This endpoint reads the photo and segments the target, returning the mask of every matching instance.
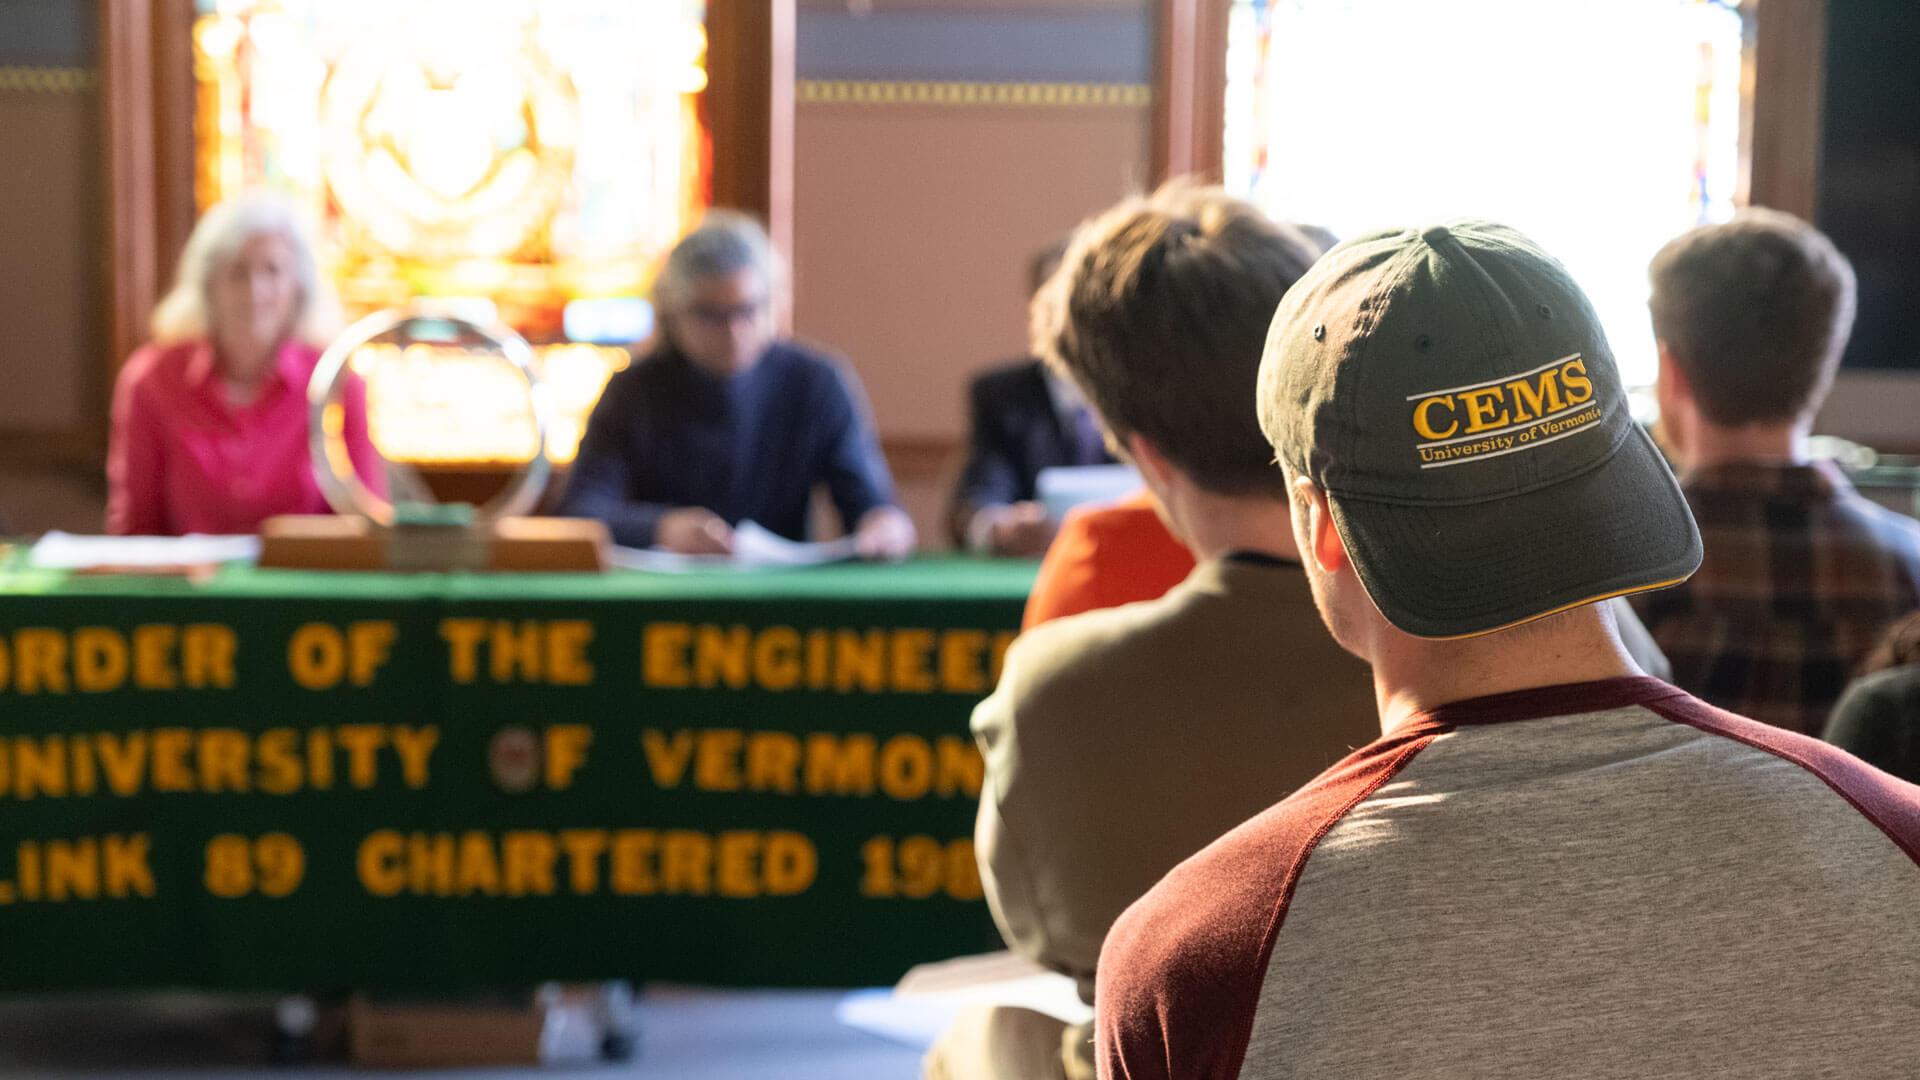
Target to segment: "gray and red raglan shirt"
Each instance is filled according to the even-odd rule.
[[[1098,1050],[1104,1078],[1184,1078],[1885,1077],[1920,1075],[1920,791],[1825,744],[1719,710],[1652,678],[1624,678],[1511,693],[1448,705],[1415,717],[1178,866],[1114,925],[1098,963]]]

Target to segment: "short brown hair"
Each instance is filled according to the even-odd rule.
[[[1284,496],[1284,480],[1257,422],[1255,386],[1268,326],[1283,294],[1314,262],[1319,249],[1293,226],[1276,222],[1251,204],[1216,189],[1174,184],[1146,197],[1131,198],[1080,226],[1058,270],[1035,297],[1031,308],[1033,349],[1080,386],[1117,442],[1139,432],[1202,487],[1219,494]]]
[[[1826,236],[1802,220],[1778,211],[1749,208],[1725,223],[1696,228],[1666,244],[1650,263],[1652,321],[1656,335],[1677,364],[1707,420],[1725,427],[1785,421],[1813,412],[1824,399],[1850,331],[1855,310],[1855,278],[1851,266]]]

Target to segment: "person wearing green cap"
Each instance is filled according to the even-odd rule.
[[[1101,942],[1115,917],[1178,861],[1372,737],[1371,681],[1363,663],[1342,651],[1322,630],[1292,538],[1288,492],[1250,408],[1266,329],[1275,305],[1320,253],[1307,236],[1219,189],[1174,186],[1147,197],[1126,199],[1079,228],[1058,270],[1032,304],[1033,348],[1085,391],[1113,445],[1138,466],[1170,528],[1200,560],[1187,578],[1158,599],[1058,619],[1025,632],[1008,652],[997,688],[971,717],[986,767],[974,840],[984,891],[1008,947],[1031,961],[1074,977],[1090,999]],[[928,1057],[928,1076],[1083,1076],[1093,1069],[1091,1031],[1005,1008],[979,1023],[958,1023]]]
[[[1371,665],[1382,736],[1176,868],[1116,922],[1098,962],[1098,1051],[1103,1077],[1427,1077],[1909,1075],[1920,1054],[1920,922],[1920,791],[1815,740],[1719,710],[1638,671],[1601,599],[1672,586],[1700,565],[1701,539],[1672,473],[1629,413],[1607,343],[1586,297],[1558,263],[1513,229],[1467,221],[1360,237],[1328,253],[1281,301],[1268,338],[1256,396],[1260,421],[1294,494],[1294,529],[1319,612],[1337,641]]]

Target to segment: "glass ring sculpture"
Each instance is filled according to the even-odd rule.
[[[382,338],[497,354],[492,359],[511,368],[525,385],[533,449],[500,493],[472,512],[471,519],[488,520],[524,514],[536,506],[552,471],[545,449],[552,420],[550,400],[531,347],[517,332],[497,321],[478,321],[461,313],[459,305],[420,299],[404,307],[376,312],[354,323],[325,350],[316,366],[308,389],[310,462],[321,491],[337,514],[360,516],[382,526],[425,522],[456,523],[444,513],[434,513],[435,501],[414,468],[404,461],[387,462],[396,497],[391,501],[368,488],[355,470],[345,436],[346,411],[343,396],[357,352]],[[369,376],[369,415],[377,372],[364,372]]]

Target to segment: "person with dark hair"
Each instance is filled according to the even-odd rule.
[[[1698,228],[1668,243],[1652,260],[1650,309],[1659,349],[1660,424],[1706,546],[1702,570],[1682,587],[1637,598],[1636,607],[1673,665],[1674,683],[1716,705],[1805,734],[1818,735],[1849,676],[1888,622],[1920,605],[1920,524],[1860,497],[1835,464],[1810,460],[1806,443],[1816,413],[1827,393],[1853,320],[1855,280],[1847,261],[1817,229],[1785,213],[1752,208],[1721,224]]]
[[[1372,701],[1365,666],[1341,651],[1318,624],[1292,539],[1286,489],[1256,422],[1252,398],[1262,342],[1273,310],[1318,252],[1296,229],[1217,189],[1171,187],[1151,197],[1129,199],[1084,225],[1031,309],[1034,349],[1084,390],[1117,448],[1139,468],[1169,526],[1201,561],[1185,580],[1159,599],[1052,621],[1022,634],[1008,654],[997,689],[972,715],[986,770],[974,840],[985,892],[1005,940],[1016,953],[1076,978],[1090,999],[1101,942],[1114,918],[1168,869],[1257,808],[1312,776],[1372,733]],[[1052,1058],[1045,1071],[1008,1073],[954,1065],[953,1075],[1056,1075],[1072,1066],[1091,1071],[1090,1030],[1061,1034],[1057,1025],[1039,1048]],[[934,1060],[993,1061],[995,1039],[1032,1046],[1031,1028],[964,1027],[988,1047],[936,1049]]]
[[[858,379],[845,363],[775,337],[774,307],[782,266],[763,228],[751,218],[733,211],[711,211],[671,251],[653,290],[663,332],[654,351],[612,377],[588,420],[561,508],[563,513],[603,520],[619,544],[693,554],[729,554],[735,525],[747,519],[792,540],[809,538],[809,506],[815,485],[824,484],[863,558],[900,559],[912,553],[914,526],[898,503]]]
[[[1858,678],[1850,684],[1835,707],[1822,739],[1901,779],[1920,784],[1920,610],[1893,623],[1864,661]]]
[[[991,369],[973,379],[969,389],[969,451],[955,490],[949,517],[953,542],[964,550],[1004,556],[1036,556],[1043,552],[1059,525],[1037,500],[1039,472],[1056,467],[1113,463],[1096,420],[1074,384],[1036,358],[1028,358]],[[1064,240],[1036,253],[1029,264],[1029,295],[1036,293],[1057,267],[1066,245]]]
[[[1486,221],[1459,221],[1361,236],[1328,252],[1281,301],[1258,376],[1258,415],[1293,496],[1294,543],[1326,629],[1372,671],[1380,737],[1180,864],[1115,922],[1099,959],[1096,1024],[1101,1076],[1131,1080],[1276,1080],[1301,1077],[1397,1078],[1909,1076],[1920,1053],[1920,791],[1816,740],[1723,711],[1642,673],[1629,658],[1604,599],[1674,586],[1700,566],[1702,543],[1677,482],[1632,414],[1597,315],[1564,268],[1520,233]],[[1153,765],[1173,773],[1190,766],[1216,710],[1195,697],[1161,721],[1190,742]],[[1276,684],[1313,669],[1299,657],[1267,672]],[[1276,708],[1270,724],[1290,728],[1304,714]],[[1130,792],[1157,813],[1167,806],[1146,789]]]

